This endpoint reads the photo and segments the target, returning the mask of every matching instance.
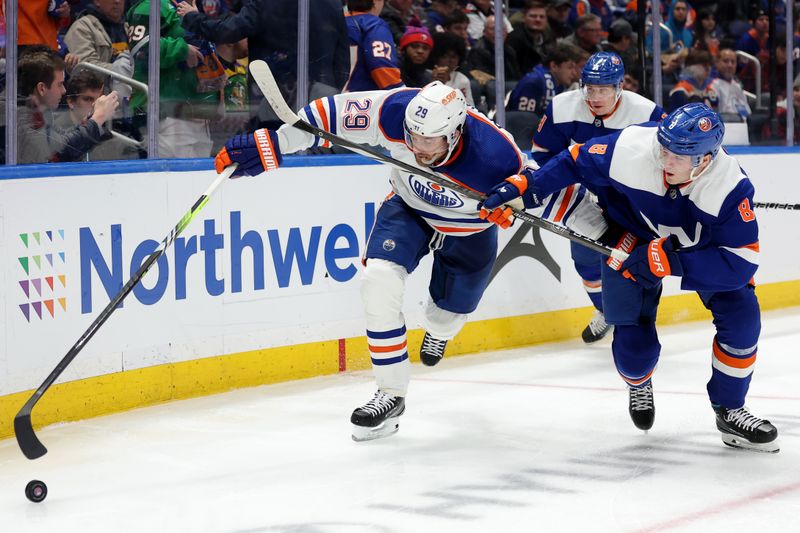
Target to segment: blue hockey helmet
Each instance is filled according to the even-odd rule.
[[[674,154],[692,156],[692,166],[697,168],[705,154],[711,154],[712,158],[716,156],[722,143],[725,130],[724,124],[717,113],[703,103],[696,102],[683,105],[669,114],[658,126],[657,138],[660,145]]]
[[[624,67],[622,59],[616,53],[610,52],[599,52],[594,54],[588,59],[583,68],[581,74],[581,85],[617,85],[621,86],[624,76]]]

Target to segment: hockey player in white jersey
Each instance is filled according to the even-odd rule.
[[[352,413],[353,439],[361,441],[390,435],[398,430],[398,418],[404,411],[410,372],[405,321],[402,310],[405,282],[423,256],[433,251],[433,265],[423,323],[425,334],[419,358],[427,365],[435,365],[443,356],[447,342],[458,334],[471,312],[475,310],[486,287],[496,257],[497,234],[495,225],[479,218],[478,202],[416,175],[394,170],[391,177],[392,193],[381,206],[367,244],[361,290],[366,319],[368,344],[378,390],[372,399]],[[394,159],[428,169],[453,182],[482,193],[525,169],[528,163],[507,132],[500,129],[478,112],[468,107],[461,92],[435,82],[423,88],[349,93],[316,100],[298,113],[308,123],[354,142],[386,148]],[[265,129],[232,138],[215,158],[218,173],[235,161],[241,173],[253,175],[280,167],[282,155],[314,147],[321,142],[319,138],[287,125],[274,132]]]
[[[533,158],[541,166],[574,143],[582,143],[596,137],[613,133],[633,124],[661,120],[665,114],[662,108],[646,98],[633,92],[623,90],[624,66],[620,57],[612,52],[599,52],[592,55],[586,63],[581,73],[580,90],[565,92],[556,96],[548,106],[533,137]],[[575,243],[571,243],[571,254],[577,271],[582,279],[585,290],[596,310],[595,315],[582,333],[583,342],[592,343],[604,338],[611,328],[605,321],[601,296],[601,273],[602,255]],[[563,222],[576,198],[581,200],[586,190],[577,184],[552,196],[549,202],[545,204],[542,214],[556,222]]]

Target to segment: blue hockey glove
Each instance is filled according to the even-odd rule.
[[[683,269],[677,252],[679,245],[675,237],[671,236],[653,240],[644,245],[636,247],[622,265],[623,276],[636,282],[645,288],[655,287],[665,277],[670,275],[677,276],[683,276]]]
[[[233,163],[238,163],[238,167],[233,176],[249,175],[254,176],[267,171],[276,170],[280,165],[282,160],[276,132],[265,129],[258,129],[254,133],[242,134],[233,136],[220,151],[215,158],[215,169],[219,175],[225,168]]]
[[[541,203],[534,191],[529,189],[526,176],[522,174],[517,174],[507,178],[491,189],[485,200],[480,205],[480,218],[490,221],[505,229],[511,225],[514,212],[505,205],[521,197],[525,208],[538,207]]]

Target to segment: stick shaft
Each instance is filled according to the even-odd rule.
[[[254,79],[267,100],[280,119],[291,126],[328,141],[335,145],[350,149],[369,158],[374,159],[419,176],[423,177],[459,193],[468,198],[480,201],[487,197],[477,191],[462,186],[433,173],[393,158],[366,146],[355,143],[307,123],[291,110],[282,97],[272,74],[266,63],[257,59],[250,64],[250,69]],[[610,247],[598,241],[574,232],[565,226],[559,225],[512,207],[514,217],[526,223],[559,235],[607,256],[614,256],[621,260],[628,258],[625,252]]]
[[[206,204],[210,197],[223,182],[231,176],[236,169],[236,165],[232,165],[218,175],[206,191],[181,218],[175,226],[162,241],[156,250],[150,254],[140,267],[91,324],[17,413],[14,422],[17,441],[25,456],[34,460],[48,451],[34,433],[30,417],[33,408],[56,380],[64,371],[141,280],[148,271]]]

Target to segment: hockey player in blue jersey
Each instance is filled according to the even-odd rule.
[[[484,215],[500,224],[508,217],[502,205],[521,196],[527,209],[541,205],[540,199],[573,183],[582,183],[597,196],[607,218],[627,230],[617,244],[631,254],[622,264],[604,263],[602,273],[605,318],[615,326],[612,352],[617,370],[629,388],[629,413],[636,427],[647,431],[653,424],[655,413],[652,378],[660,353],[655,321],[664,276],[680,276],[682,289],[696,291],[705,307],[711,311],[716,332],[712,342],[712,373],[707,390],[724,443],[731,446],[777,453],[777,430],[769,421],[753,416],[744,405],[754,366],[760,330],[760,309],[754,290],[753,276],[758,268],[759,247],[758,226],[753,208],[754,187],[735,159],[720,149],[725,128],[718,115],[702,103],[691,103],[678,108],[661,122],[630,126],[619,132],[574,145],[551,160],[534,173],[529,171],[494,190],[483,203]]]
[[[403,86],[399,66],[396,45],[388,24],[378,16],[383,8],[385,0],[347,0],[348,12],[346,22],[351,54],[351,71],[343,92],[349,92],[396,88]]]
[[[548,107],[533,137],[533,158],[541,165],[572,144],[585,142],[592,138],[618,131],[627,126],[653,120],[661,120],[664,115],[663,109],[651,101],[635,93],[623,90],[624,68],[621,58],[613,52],[600,52],[592,55],[581,70],[580,91],[569,91],[556,96]],[[600,266],[603,258],[600,254],[575,243],[571,243],[571,254],[577,271],[583,281],[584,288],[597,311],[582,333],[583,342],[592,343],[602,339],[611,329],[604,317],[601,296],[601,283]],[[575,186],[553,197],[544,210],[545,217],[554,213],[556,222],[561,222],[557,214],[569,212],[566,208],[572,199],[582,192]]]
[[[561,43],[554,46],[548,54],[544,63],[537,66],[520,80],[511,92],[506,103],[506,110],[528,112],[536,114],[537,118],[543,116],[548,106],[554,97],[562,92],[575,81],[576,62],[580,59],[577,49],[573,46]]]
[[[365,440],[386,436],[398,430],[398,418],[404,411],[410,371],[405,318],[402,311],[405,281],[425,255],[433,251],[433,266],[422,326],[426,329],[419,357],[427,365],[434,365],[442,358],[448,341],[456,336],[478,304],[487,285],[497,253],[496,226],[479,218],[478,202],[414,174],[393,170],[391,177],[392,192],[379,209],[366,248],[361,290],[366,319],[368,346],[378,387],[375,397],[352,413],[353,439]],[[395,159],[430,170],[455,183],[483,193],[526,168],[527,162],[509,134],[497,127],[479,112],[467,107],[463,94],[436,81],[419,90],[411,88],[343,94],[316,100],[299,112],[300,116],[313,125],[357,143],[383,147]],[[216,158],[217,171],[236,161],[241,171],[253,175],[278,168],[282,155],[318,146],[319,138],[287,125],[275,132],[263,129],[232,138]]]

